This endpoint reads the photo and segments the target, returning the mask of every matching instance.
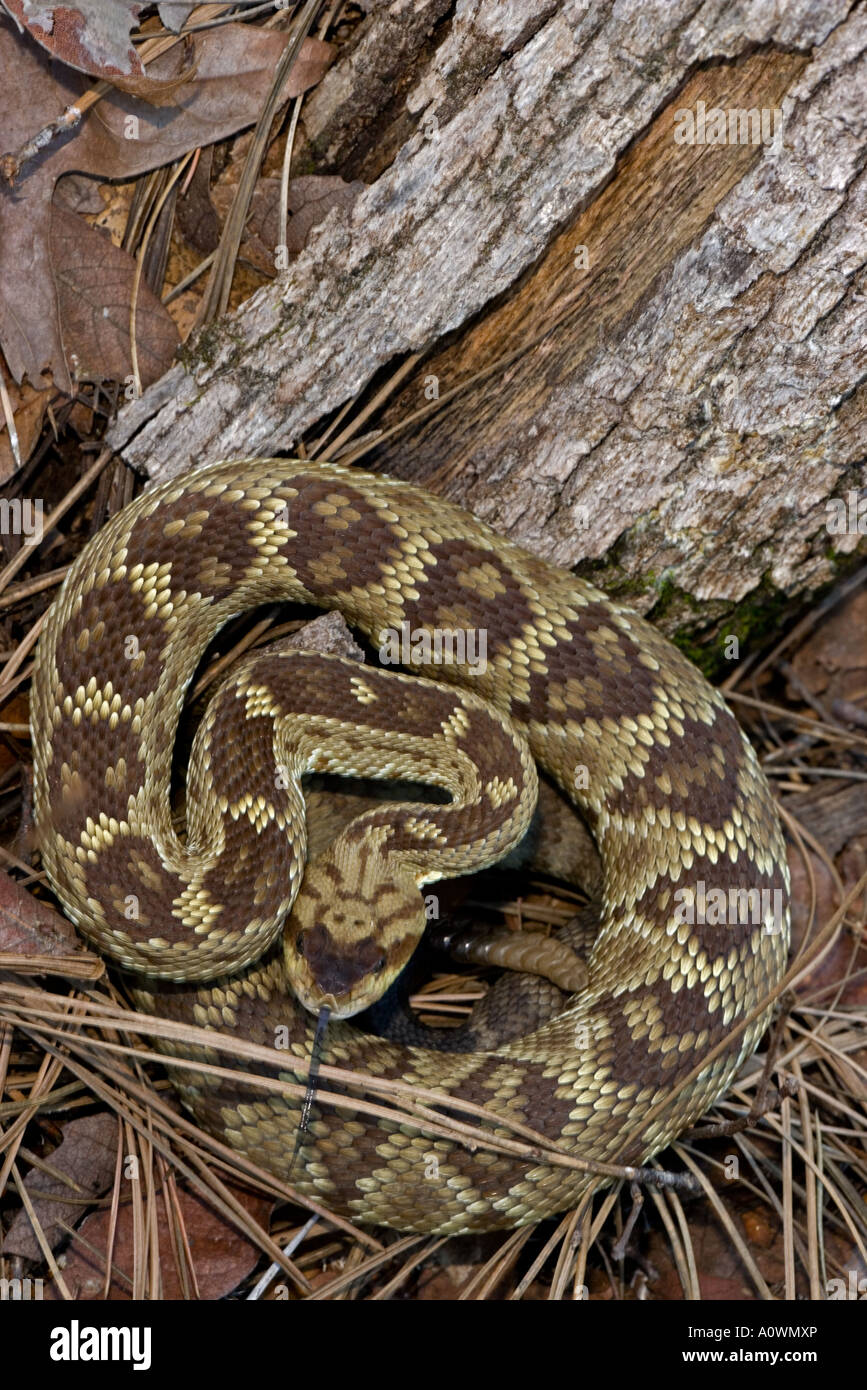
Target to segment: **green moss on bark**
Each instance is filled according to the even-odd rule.
[[[737,604],[719,600],[699,600],[677,584],[669,571],[648,571],[639,578],[623,573],[618,552],[623,553],[622,541],[610,551],[605,560],[581,565],[577,572],[611,596],[640,609],[650,621],[670,638],[710,679],[718,681],[731,672],[733,664],[764,645],[801,614],[807,602],[818,601],[863,561],[864,553],[845,554],[829,546],[824,556],[833,567],[833,577],[807,598],[802,592],[792,598],[773,584],[766,572],[757,586]],[[731,638],[737,639],[737,656],[725,654],[732,651]]]

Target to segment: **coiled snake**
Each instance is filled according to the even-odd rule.
[[[360,1008],[371,980],[401,963],[419,936],[420,882],[498,858],[525,829],[535,795],[531,756],[581,810],[597,841],[604,873],[601,925],[587,963],[589,985],[543,1026],[488,1051],[454,1054],[398,1045],[337,1020],[326,1031],[323,1062],[442,1093],[457,1117],[463,1104],[485,1105],[492,1137],[511,1134],[495,1117],[514,1119],[587,1162],[641,1163],[690,1125],[727,1087],[767,1026],[768,1010],[739,1032],[736,1027],[782,976],[788,943],[788,877],[778,817],[754,753],[722,698],[684,656],[642,619],[570,574],[504,540],[467,513],[398,480],[306,461],[257,459],[221,463],[155,487],[122,511],[84,548],[47,617],[37,653],[31,705],[37,831],[48,879],[81,931],[124,969],[137,971],[137,1006],[277,1047],[273,1074],[298,1082],[290,1058],[310,1056],[314,1018],[287,993],[287,967],[318,976],[319,988]],[[336,1104],[316,1105],[291,1177],[295,1187],[357,1220],[417,1231],[454,1232],[516,1226],[558,1212],[599,1181],[598,1175],[507,1151],[484,1152],[354,1108],[351,1085]],[[311,665],[267,649],[231,673],[197,731],[190,767],[186,840],[173,831],[169,795],[173,746],[186,688],[208,643],[231,616],[283,598],[338,610],[377,645],[384,633],[422,635],[420,672],[439,683],[313,656]],[[313,767],[436,781],[453,795],[451,804],[369,812],[313,884],[304,920],[279,939],[304,867],[303,808],[296,775]],[[298,1127],[301,1099],[237,1088],[228,1080],[183,1071],[175,1080],[186,1103],[204,1125],[278,1175],[287,1176]],[[487,662],[436,664],[434,638],[444,630],[485,634]],[[350,955],[341,965],[324,919],[343,926]],[[495,763],[488,719],[503,727]],[[456,834],[468,836],[474,861],[457,848]],[[216,1039],[201,1055],[225,1062]]]

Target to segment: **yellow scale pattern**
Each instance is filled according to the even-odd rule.
[[[202,722],[199,766],[191,769],[188,844],[173,840],[166,807],[174,736],[187,685],[209,640],[232,615],[265,602],[288,598],[340,610],[376,644],[382,631],[472,629],[487,635],[487,665],[471,672],[459,663],[422,666],[449,710],[427,713],[430,683],[355,667],[352,690],[362,749],[346,723],[346,765],[364,774],[364,743],[391,749],[404,777],[419,758],[426,774],[438,761],[420,736],[402,740],[379,725],[395,704],[428,721],[427,735],[450,745],[463,769],[452,776],[480,816],[528,795],[530,754],[586,816],[599,848],[604,874],[602,924],[588,960],[589,982],[560,1015],[530,1034],[483,1053],[448,1054],[401,1047],[337,1021],[327,1032],[323,1062],[439,1092],[457,1115],[463,1105],[484,1105],[492,1140],[511,1116],[568,1154],[592,1162],[641,1163],[697,1119],[725,1089],[767,1025],[768,1009],[737,1031],[782,976],[788,944],[788,877],[778,816],[753,751],[717,691],[646,622],[583,582],[504,540],[468,514],[397,480],[300,460],[235,460],[157,487],[124,510],[84,549],[48,616],[37,653],[32,702],[37,827],[47,876],[75,922],[112,960],[139,973],[138,1007],[215,1030],[213,1045],[193,1055],[220,1062],[220,1033],[232,1033],[275,1048],[271,1075],[298,1082],[291,1060],[309,1058],[314,1020],[288,994],[287,964],[276,941],[298,891],[304,850],[300,794],[270,791],[258,759],[280,722],[280,691],[253,666],[223,687],[238,721],[238,744],[212,757],[210,716]],[[514,1226],[557,1212],[600,1181],[598,1175],[428,1136],[406,1119],[363,1115],[352,1087],[317,1105],[292,1183],[356,1219],[406,1230],[452,1232]],[[171,1069],[185,1104],[214,1132],[284,1179],[294,1149],[301,1101]],[[721,924],[680,919],[681,890],[702,881],[726,894],[766,893],[779,909]],[[474,728],[485,701],[516,738],[514,771],[504,772]],[[436,807],[427,807],[407,832],[410,858],[424,848],[460,859]],[[320,737],[329,717],[305,710],[305,757],[331,759]],[[475,848],[497,849],[489,823],[480,819]],[[121,920],[129,895],[140,900],[138,920]],[[468,772],[470,742],[481,763]],[[241,749],[242,723],[255,743]]]

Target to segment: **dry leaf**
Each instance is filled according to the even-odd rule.
[[[260,1258],[260,1251],[204,1200],[180,1188],[178,1200],[191,1254],[199,1297],[205,1301],[224,1298],[254,1269]],[[82,1237],[99,1257],[94,1255],[82,1244],[71,1246],[63,1273],[65,1281],[73,1298],[84,1300],[101,1299],[104,1285],[104,1262],[109,1226],[109,1212],[101,1211],[89,1216],[80,1229]],[[108,1298],[124,1301],[130,1297],[134,1244],[133,1206],[126,1201],[119,1209],[112,1261],[115,1274]],[[178,1300],[185,1296],[177,1272],[173,1245],[168,1231],[165,1200],[160,1196],[156,1198],[163,1299]],[[270,1200],[253,1196],[241,1189],[234,1189],[234,1195],[259,1224],[266,1223],[273,1204]]]
[[[4,873],[0,873],[0,954],[11,954],[24,957],[37,956],[61,957],[76,953],[87,955],[71,923],[48,905],[41,902]]]
[[[75,1187],[38,1169],[33,1169],[27,1176],[25,1184],[37,1217],[51,1249],[67,1239],[65,1226],[74,1226],[82,1215],[81,1197],[99,1197],[112,1185],[116,1166],[118,1122],[113,1115],[100,1114],[71,1120],[64,1125],[62,1141],[48,1159],[51,1167],[71,1179]],[[22,1209],[14,1219],[2,1243],[3,1254],[41,1262],[44,1256],[26,1211]],[[79,1199],[65,1202],[55,1199],[69,1196]]]
[[[58,183],[54,195],[54,202],[82,215],[95,215],[103,213],[105,205],[98,180],[80,174],[68,174]]]
[[[755,1286],[727,1232],[719,1228],[707,1203],[692,1205],[689,1211],[689,1232],[694,1253],[702,1299],[710,1300],[749,1301],[756,1298]],[[664,1232],[655,1229],[651,1236],[644,1255],[655,1273],[650,1285],[653,1299],[659,1301],[681,1301],[685,1295],[672,1257],[670,1244]],[[763,1277],[772,1288],[781,1280],[783,1270],[781,1233],[778,1229],[775,1240],[766,1248],[755,1248],[752,1252]],[[737,1184],[731,1183],[723,1194],[730,1209],[737,1204]]]
[[[52,143],[38,159],[27,165],[15,187],[0,186],[0,344],[16,382],[27,376],[32,384],[41,387],[43,371],[52,371],[56,385],[67,392],[72,385],[64,356],[56,290],[50,270],[50,210],[54,183],[65,173],[73,171],[114,179],[127,178],[167,163],[196,148],[230,136],[256,120],[272,80],[274,68],[287,42],[287,35],[233,23],[196,36],[194,46],[195,77],[178,92],[176,105],[153,108],[122,92],[111,92],[86,116],[78,130]],[[5,76],[0,96],[0,128],[6,149],[16,150],[78,98],[86,82],[75,72],[52,65],[45,52],[0,20],[0,68]],[[308,38],[283,90],[288,97],[318,82],[329,61],[332,46]],[[167,54],[153,65],[158,74],[170,71],[173,54]]]
[[[145,5],[134,0],[67,0],[61,5],[53,5],[43,0],[3,0],[4,6],[15,19],[21,23],[36,43],[54,57],[90,77],[104,79],[121,89],[151,101],[162,101],[191,76],[193,70],[187,63],[183,71],[168,79],[156,79],[149,68],[146,72],[131,41],[131,31],[138,28],[138,15]]]
[[[157,7],[160,18],[165,27],[175,33],[179,32],[187,20],[194,6],[194,0],[161,0]]]
[[[337,176],[307,175],[290,180],[287,191],[288,207],[291,214],[287,224],[286,248],[289,255],[294,256],[304,249],[312,229],[325,218],[334,207],[349,208],[366,185],[361,180],[347,182]],[[265,177],[258,180],[239,254],[263,273],[271,276],[275,274],[275,249],[279,236],[279,210],[281,179],[274,177]],[[223,220],[227,214],[234,198],[235,188],[231,183],[221,182],[211,192],[212,201]]]
[[[131,30],[138,28],[138,17],[143,5],[135,0],[67,0],[61,5],[53,5],[44,0],[4,0],[5,7],[46,51],[82,72],[101,77],[144,75],[144,71],[131,42]]]
[[[336,176],[307,175],[290,181],[288,189],[288,207],[292,215],[287,230],[287,248],[290,254],[296,254],[305,248],[311,231],[335,206],[347,210],[366,186],[362,180],[347,182]],[[260,238],[268,247],[276,243],[278,204],[273,203],[258,232]]]
[[[213,148],[203,149],[189,186],[183,196],[178,198],[176,206],[176,223],[186,241],[197,250],[206,255],[214,251],[219,243],[220,231],[220,220],[210,196],[210,182],[213,159]]]
[[[77,375],[122,380],[132,372],[130,349],[130,308],[136,264],[132,256],[114,245],[108,236],[92,228],[76,214],[56,205],[52,208],[51,251],[64,344],[69,361],[75,363]],[[139,372],[143,386],[157,380],[171,363],[179,338],[174,322],[157,297],[141,281],[137,298],[136,337]]]
[[[835,699],[851,700],[857,703],[867,687],[867,591],[861,590],[833,608],[801,646],[792,661],[792,667],[810,691],[819,696],[827,706]],[[793,691],[793,699],[799,700],[798,691]]]

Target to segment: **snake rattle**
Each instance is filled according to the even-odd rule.
[[[778,816],[754,752],[722,698],[684,656],[645,621],[578,578],[505,540],[464,511],[398,480],[311,461],[248,459],[205,467],[146,492],[111,520],[80,554],[47,616],[36,656],[31,702],[37,834],[48,879],[76,926],[114,963],[135,974],[136,1007],[214,1030],[214,1047],[179,1054],[232,1063],[218,1051],[222,1033],[275,1048],[273,1075],[304,1084],[291,1059],[310,1057],[316,1000],[332,1000],[336,1018],[325,1034],[322,1063],[440,1093],[452,1114],[481,1104],[492,1150],[465,1146],[383,1107],[374,1116],[354,1106],[351,1082],[314,1108],[292,1184],[355,1220],[421,1232],[459,1232],[518,1226],[561,1211],[602,1180],[596,1173],[509,1151],[512,1120],[587,1163],[641,1164],[694,1122],[725,1090],[766,1029],[769,1009],[739,1029],[783,975],[788,945],[788,873]],[[601,923],[587,961],[588,985],[542,1026],[489,1050],[456,1054],[406,1046],[363,1032],[346,1020],[377,997],[406,961],[424,925],[420,885],[497,861],[526,830],[536,798],[535,761],[581,812],[596,839],[603,871]],[[383,632],[469,630],[486,634],[484,664],[422,662],[422,677],[266,648],[235,667],[212,701],[195,736],[188,777],[186,837],[173,829],[170,802],[172,752],[186,689],[209,642],[232,616],[277,599],[337,610],[377,646]],[[172,1066],[182,1100],[205,1127],[276,1175],[287,1178],[303,1101]],[[452,796],[448,804],[387,806],[356,819],[301,885],[305,847],[301,775],[314,770],[435,782]]]

